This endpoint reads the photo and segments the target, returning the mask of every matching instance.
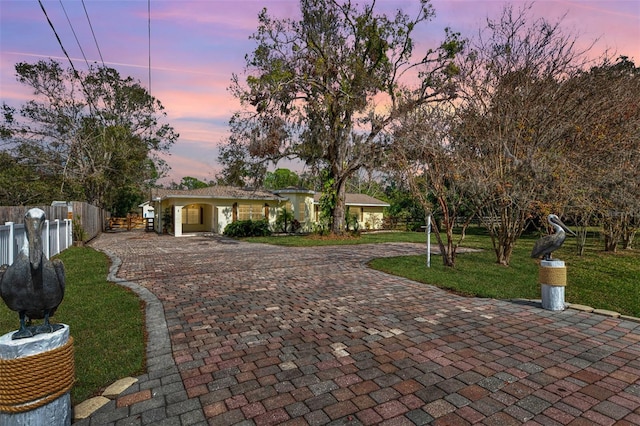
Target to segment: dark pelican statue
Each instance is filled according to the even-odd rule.
[[[0,295],[10,309],[19,313],[20,323],[20,329],[12,335],[12,339],[31,337],[36,334],[53,332],[62,328],[61,324],[50,324],[49,320],[61,302],[64,295],[65,281],[64,264],[58,259],[51,261],[43,254],[42,228],[45,218],[45,214],[43,210],[35,208],[29,210],[25,215],[25,237],[23,245],[14,263],[7,267],[0,277]],[[43,324],[35,327],[26,327],[27,319],[44,319]]]
[[[554,233],[543,237],[536,241],[531,254],[531,258],[538,258],[542,256],[544,260],[551,260],[551,253],[561,247],[567,237],[565,231],[573,236],[577,235],[561,222],[558,216],[554,214],[550,214],[548,217],[548,222],[554,229]]]

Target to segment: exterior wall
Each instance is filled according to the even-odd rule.
[[[179,204],[175,204],[173,210],[173,227],[174,235],[177,237],[182,236],[182,209],[183,205]]]
[[[153,205],[147,203],[143,203],[141,209],[142,207],[142,217],[145,218],[154,218],[154,209]]]
[[[362,229],[368,230],[371,229],[381,229],[383,224],[384,218],[383,211],[385,207],[363,207],[363,219],[361,225]]]
[[[183,233],[198,232],[211,232],[213,229],[213,206],[209,204],[197,203],[190,204],[183,207],[182,216],[183,221],[182,228]],[[197,212],[194,218],[194,210]],[[185,222],[195,222],[193,223],[183,223]]]
[[[275,191],[275,192],[282,197],[287,199],[287,203],[283,203],[282,208],[286,207],[289,211],[293,213],[293,218],[299,222],[303,232],[308,232],[312,231],[316,222],[317,223],[313,195],[313,191],[291,188]]]
[[[227,225],[233,222],[233,215],[234,203],[238,206],[249,204],[256,205],[260,204],[261,211],[259,215],[260,218],[266,218],[271,226],[275,225],[276,218],[280,207],[278,201],[268,200],[253,200],[239,199],[237,200],[223,200],[225,202],[215,203],[215,214],[213,230],[217,233],[222,234]],[[266,206],[268,206],[268,215],[265,210]]]
[[[233,205],[216,205],[217,217],[217,224],[215,227],[215,232],[221,234],[223,233],[226,226],[230,223],[232,223],[232,215]]]
[[[210,232],[214,230],[214,213],[213,200],[199,199],[195,198],[191,199],[185,199],[171,198],[162,200],[160,209],[156,216],[154,223],[155,231],[161,234],[166,226],[165,212],[167,208],[171,209],[173,218],[169,232],[177,236],[181,236],[185,233],[196,232]],[[187,214],[186,208],[190,208],[195,205],[198,208],[202,208],[202,223],[194,224],[183,224],[183,219]]]
[[[270,205],[269,206],[268,221],[271,227],[275,226],[276,219],[279,212],[282,207],[281,207],[279,203],[275,202],[270,202],[272,203],[266,203]]]
[[[306,193],[286,193],[288,194],[282,194],[288,198],[288,203],[294,216],[294,219],[299,221],[303,231],[309,231],[312,229],[315,219],[313,197]]]
[[[348,206],[348,214],[357,216],[359,228],[361,230],[370,230],[382,228],[383,222],[383,215],[384,207],[380,206]]]
[[[315,219],[315,213],[314,202],[313,197],[309,196],[304,198],[305,210],[305,220],[303,224],[303,230],[308,232],[312,231],[316,222]]]
[[[173,210],[173,204],[167,200],[164,200],[156,204],[159,205],[159,208],[156,208],[156,216],[154,222],[154,226],[157,233],[163,233],[163,230],[167,227],[165,215],[165,211],[168,209]],[[170,230],[173,231],[173,228]]]
[[[181,236],[185,233],[196,232],[201,232],[212,231],[212,219],[207,219],[207,216],[211,216],[212,211],[211,204],[212,201],[195,198],[194,199],[187,198],[183,199],[170,199],[167,204],[172,201],[173,209],[173,234],[176,236]],[[192,224],[194,225],[182,223],[187,219],[187,208],[202,208],[203,217],[202,218],[202,223]]]
[[[276,219],[279,213],[285,206],[293,212],[294,218],[301,223],[303,232],[311,232],[318,220],[317,207],[314,203],[312,194],[304,191],[289,191],[280,195],[288,199],[287,203],[274,200],[220,199],[203,197],[195,198],[168,198],[159,203],[153,201],[152,206],[156,208],[156,219],[154,223],[157,232],[161,233],[166,226],[165,209],[170,208],[173,215],[170,232],[177,236],[181,236],[186,233],[199,232],[213,232],[222,234],[226,226],[236,220],[240,219],[240,214],[241,206],[251,205],[251,217],[254,218],[254,210],[258,210],[258,218],[262,219],[266,217],[271,227],[275,227]],[[350,205],[349,210],[350,214],[358,216],[360,230],[381,229],[383,221],[383,206],[356,206]],[[189,216],[189,209],[201,209],[199,215],[200,223],[183,223],[183,217],[187,221],[194,220],[193,213]]]

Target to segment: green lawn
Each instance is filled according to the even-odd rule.
[[[144,367],[145,353],[144,338],[144,309],[138,297],[129,290],[106,281],[109,267],[109,259],[103,254],[87,247],[73,247],[64,251],[59,257],[64,262],[66,275],[66,287],[64,300],[52,320],[70,325],[70,334],[74,338],[76,381],[71,393],[74,405],[92,396],[100,389],[125,376],[142,374]],[[16,330],[19,325],[18,314],[9,310],[4,303],[0,303],[0,335]]]

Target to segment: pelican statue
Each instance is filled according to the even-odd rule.
[[[22,246],[15,261],[0,273],[0,295],[10,309],[19,313],[20,323],[20,329],[12,335],[12,340],[31,337],[36,334],[53,332],[62,328],[62,324],[50,324],[49,320],[61,302],[64,296],[65,280],[64,266],[61,260],[57,259],[51,261],[43,254],[42,228],[45,218],[45,214],[43,210],[35,208],[29,210],[25,215],[25,238]],[[27,327],[27,320],[44,318],[44,322],[40,326]]]
[[[548,217],[548,222],[554,229],[554,233],[543,237],[536,241],[531,254],[531,258],[538,258],[543,255],[543,260],[551,260],[551,253],[561,247],[567,237],[565,231],[573,236],[577,235],[572,231],[560,220],[558,216],[554,214],[550,214]]]

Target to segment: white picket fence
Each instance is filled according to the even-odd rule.
[[[43,247],[44,253],[47,258],[53,257],[69,247],[73,244],[72,220],[68,219],[61,220],[57,219],[52,221],[46,220],[42,232]],[[0,225],[0,265],[6,264],[9,265],[13,263],[18,254],[19,250],[22,246],[25,238],[24,224],[15,224],[12,222],[6,222],[5,225]]]

